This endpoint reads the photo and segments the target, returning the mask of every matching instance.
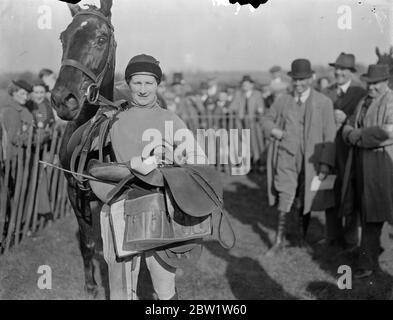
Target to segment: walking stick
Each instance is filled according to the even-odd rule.
[[[349,182],[351,178],[352,165],[354,148],[352,146],[349,151],[348,156],[346,162],[343,180],[341,192],[340,207],[339,212],[339,216],[344,216],[343,212],[345,197],[348,191]]]

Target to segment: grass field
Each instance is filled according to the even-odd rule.
[[[354,281],[351,290],[340,290],[337,285],[338,267],[343,264],[352,266],[355,258],[349,255],[339,255],[327,252],[322,246],[316,244],[323,236],[323,214],[313,214],[308,241],[311,245],[311,251],[290,246],[281,254],[273,258],[264,257],[273,240],[276,217],[275,210],[267,207],[265,192],[265,176],[252,174],[246,176],[225,177],[225,203],[237,236],[237,245],[229,251],[222,248],[216,243],[207,243],[197,265],[184,270],[178,270],[177,285],[181,299],[200,299],[204,300],[227,299],[312,299],[392,299],[393,279],[393,228],[385,226],[382,239],[385,250],[380,259],[383,273],[366,281]],[[0,257],[0,299],[87,299],[83,289],[84,284],[83,267],[76,236],[77,230],[76,218],[71,214],[33,237],[25,239],[22,245],[6,255]],[[37,272],[39,265],[48,265],[52,268],[53,285],[51,290],[39,290],[36,282],[40,276]],[[152,298],[152,285],[146,270],[140,276],[138,290],[141,297],[147,299]],[[99,265],[104,259],[97,253],[97,282],[102,285],[98,299],[105,299],[108,292],[105,276],[101,277]]]

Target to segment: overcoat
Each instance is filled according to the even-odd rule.
[[[247,103],[248,109],[248,114],[246,111],[246,97],[244,93],[240,90],[236,92],[234,98],[229,106],[229,110],[235,112],[240,120],[244,120],[237,124],[239,129],[243,128],[244,129],[249,129],[250,131],[251,156],[253,160],[253,162],[257,162],[261,157],[265,149],[265,137],[264,137],[261,129],[261,125],[259,121],[261,115],[264,113],[265,109],[264,101],[262,95],[260,91],[254,89],[251,95],[248,99]]]
[[[253,117],[256,113],[263,114],[265,107],[263,98],[261,92],[257,90],[253,90],[252,94],[248,99],[248,110],[249,116]],[[237,91],[231,104],[229,108],[234,111],[237,112],[238,116],[242,119],[246,114],[245,105],[246,107],[246,98],[245,94],[241,91]]]
[[[367,222],[381,222],[386,221],[393,223],[393,132],[386,127],[393,124],[393,91],[388,89],[384,94],[373,100],[368,108],[363,121],[363,127],[359,128],[357,123],[360,115],[360,112],[365,101],[365,97],[360,101],[355,112],[343,129],[343,140],[348,142],[348,135],[355,129],[359,129],[361,134],[361,138],[357,144],[358,152],[355,154],[360,154],[361,172],[353,172],[356,176],[361,178],[363,187],[361,199],[361,211]],[[347,166],[347,170],[355,170],[355,166]]]
[[[32,113],[25,107],[20,105],[15,101],[13,99],[9,99],[5,104],[2,113],[2,125],[4,130],[6,134],[7,140],[4,144],[9,145],[7,152],[7,157],[12,157],[16,154],[17,150],[17,146],[18,140],[22,145],[27,143],[28,136],[27,134],[29,126],[34,125],[34,118]]]
[[[334,142],[336,130],[334,118],[332,101],[324,95],[312,89],[310,95],[306,102],[305,116],[304,151],[305,162],[304,166],[305,179],[304,208],[304,213],[312,211],[322,211],[335,205],[335,199],[333,190],[316,191],[310,191],[311,183],[312,179],[319,173],[319,168],[321,163],[327,164],[333,169],[335,162],[335,147]],[[271,132],[273,128],[278,128],[284,131],[284,136],[281,141],[277,141],[272,138],[269,147],[267,159],[268,192],[269,204],[274,206],[276,203],[277,194],[274,188],[274,179],[277,161],[277,156],[278,148],[285,146],[291,149],[291,139],[297,139],[285,134],[286,125],[290,120],[291,108],[298,107],[295,102],[293,96],[288,94],[282,94],[274,103],[262,118],[262,123],[266,138],[271,136]],[[289,157],[293,155],[288,154]]]
[[[348,118],[354,113],[359,101],[367,94],[361,84],[352,80],[346,92],[340,97],[337,95],[338,86],[336,83],[321,92],[328,96],[333,101],[334,110],[340,110],[344,112]],[[342,131],[345,121],[341,124],[337,124],[337,131],[335,140],[336,148],[336,167],[337,177],[335,186],[336,200],[341,198],[343,179],[345,170],[346,160],[347,160],[350,147],[343,141],[342,135]],[[341,204],[339,214],[346,215],[353,213],[353,194],[347,194],[345,202]]]

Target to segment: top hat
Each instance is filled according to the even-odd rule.
[[[337,68],[349,69],[353,72],[356,72],[355,63],[355,56],[352,54],[347,54],[343,52],[338,56],[338,57],[334,63],[329,63],[329,65],[334,67]]]
[[[19,80],[12,80],[12,83],[17,86],[25,90],[29,93],[31,93],[33,88],[32,88],[31,84],[26,81],[22,79],[17,79]]]
[[[293,79],[304,79],[309,78],[313,75],[314,71],[311,68],[311,64],[309,60],[305,59],[297,59],[292,62],[291,66],[291,70],[287,74]]]
[[[369,83],[384,81],[390,78],[389,67],[388,65],[382,64],[371,64],[373,65],[369,65],[368,70],[366,74],[362,74],[361,77],[363,80]]]
[[[241,83],[248,81],[249,82],[254,83],[254,80],[248,75],[244,75],[241,81]]]

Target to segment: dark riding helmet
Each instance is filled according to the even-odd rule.
[[[125,79],[128,84],[133,75],[138,74],[149,74],[153,76],[157,79],[158,85],[161,81],[162,77],[162,71],[159,65],[159,61],[153,57],[145,54],[139,54],[141,55],[134,56],[129,62],[126,68],[125,73]]]

